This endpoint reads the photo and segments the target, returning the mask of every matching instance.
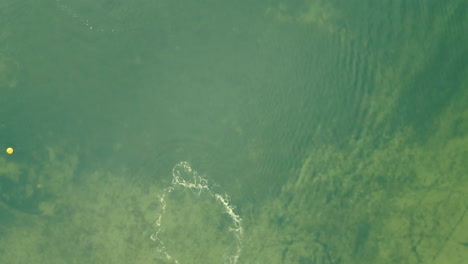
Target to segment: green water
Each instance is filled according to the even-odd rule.
[[[371,1],[271,0],[267,1],[65,0],[0,1],[0,263],[180,263],[240,263],[253,264],[278,263],[319,264],[360,263],[461,263],[468,258],[468,197],[468,131],[467,4],[463,1]],[[9,146],[16,150],[11,156],[4,151]],[[189,161],[186,171],[177,168]]]

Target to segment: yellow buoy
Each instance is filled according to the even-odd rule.
[[[12,147],[8,147],[6,150],[6,153],[9,154],[13,154],[14,153],[14,149]]]

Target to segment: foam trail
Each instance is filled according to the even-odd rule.
[[[188,162],[180,162],[173,167],[172,174],[172,182],[170,186],[164,189],[161,195],[159,195],[160,213],[156,218],[155,222],[157,230],[149,237],[158,244],[157,248],[158,252],[164,259],[170,263],[178,264],[182,264],[177,254],[177,250],[168,247],[168,238],[163,238],[164,226],[173,223],[166,223],[165,218],[168,208],[169,210],[168,200],[170,196],[177,192],[183,192],[190,191],[193,203],[202,203],[204,207],[212,205],[221,208],[222,214],[227,215],[227,227],[215,232],[221,232],[225,233],[223,237],[229,236],[230,240],[225,249],[224,256],[224,263],[229,264],[234,264],[238,263],[242,250],[242,240],[243,236],[242,219],[235,211],[235,207],[231,203],[227,194],[219,194],[212,190],[216,185],[193,170]],[[192,223],[186,223],[190,227]],[[209,251],[210,248],[203,248]],[[218,243],[216,240],[212,243]],[[211,201],[204,201],[206,199]],[[180,231],[180,229],[175,230]]]

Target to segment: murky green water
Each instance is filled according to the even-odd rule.
[[[246,1],[84,0],[0,1],[0,259],[0,263],[231,263],[263,264],[268,263],[461,263],[468,258],[468,220],[466,215],[468,182],[468,125],[467,22],[465,1],[323,1],[319,0],[277,1]],[[10,155],[3,151],[9,146],[16,150]]]

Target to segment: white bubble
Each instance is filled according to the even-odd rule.
[[[152,0],[132,0],[134,1],[121,0],[55,0],[57,8],[63,12],[63,13],[89,30],[95,30],[103,32],[126,31],[132,31],[144,26],[154,17],[157,10],[156,6],[159,2]]]

